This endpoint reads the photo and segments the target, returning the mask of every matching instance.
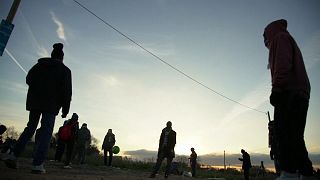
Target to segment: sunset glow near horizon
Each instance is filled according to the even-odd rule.
[[[149,54],[107,26],[70,0],[52,1],[48,0],[34,1],[21,1],[18,11],[13,21],[15,27],[7,45],[7,50],[0,59],[0,123],[15,127],[20,133],[27,124],[29,112],[25,110],[25,102],[28,87],[25,83],[25,73],[15,64],[14,59],[27,71],[42,57],[50,56],[53,44],[61,41],[64,45],[64,63],[72,70],[73,92],[69,119],[74,111],[79,115],[80,124],[87,123],[92,135],[101,142],[110,127],[116,136],[116,143],[123,151],[143,149],[156,151],[161,131],[165,126],[167,121],[171,121],[177,134],[176,154],[190,154],[190,148],[194,147],[198,155],[213,153],[240,153],[240,149],[245,149],[250,153],[268,153],[268,119],[267,115],[239,105],[216,94],[182,75]],[[214,90],[240,103],[264,112],[270,111],[272,118],[273,108],[269,103],[269,97],[271,86],[270,73],[267,69],[268,50],[264,47],[262,34],[265,26],[272,21],[282,18],[288,20],[288,30],[296,40],[302,52],[311,84],[311,93],[305,137],[307,147],[310,153],[320,153],[319,129],[320,85],[319,81],[320,73],[320,2],[316,0],[307,1],[287,0],[280,2],[276,0],[264,2],[252,0],[239,1],[233,0],[220,1],[204,0],[197,1],[187,0],[129,0],[113,1],[95,0],[89,1],[79,0],[82,4],[145,48],[180,70]],[[0,17],[5,20],[13,1],[0,0]],[[60,113],[56,118],[54,133],[62,125],[64,120]]]

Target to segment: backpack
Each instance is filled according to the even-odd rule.
[[[64,141],[66,141],[70,140],[73,136],[72,128],[79,122],[75,121],[74,123],[69,123],[61,127],[61,129],[59,133],[59,138]]]

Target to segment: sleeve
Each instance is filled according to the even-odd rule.
[[[274,63],[273,68],[274,70],[273,75],[272,88],[272,92],[281,92],[287,86],[290,70],[292,69],[293,59],[293,45],[289,35],[280,35],[277,41],[276,48]]]
[[[33,66],[29,71],[26,77],[26,84],[29,85],[32,83],[33,76],[36,68],[37,68],[38,64],[37,64]]]
[[[62,107],[62,113],[64,114],[68,114],[69,112],[71,99],[72,93],[72,83],[71,72],[68,68],[68,70],[63,83],[63,95],[62,104],[63,102]]]

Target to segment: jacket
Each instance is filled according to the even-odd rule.
[[[78,130],[77,141],[78,145],[86,145],[86,143],[90,144],[91,140],[91,135],[90,130],[86,127],[81,127],[79,131]]]
[[[269,66],[271,71],[272,83],[272,92],[296,92],[300,94],[304,97],[308,99],[310,98],[310,91],[311,89],[310,84],[305,67],[302,55],[300,50],[297,44],[293,38],[287,30],[287,22],[284,20],[279,20],[271,23],[265,28],[264,33],[265,38],[269,41]]]
[[[115,135],[112,133],[107,133],[105,137],[103,142],[102,149],[110,149],[114,146],[116,141],[115,139]]]
[[[175,157],[174,148],[175,148],[176,140],[176,133],[175,131],[171,129],[169,132],[168,137],[168,141],[166,145],[164,147],[165,135],[165,134],[168,129],[166,128],[164,128],[160,136],[159,143],[158,154],[158,158],[163,152],[165,155],[166,156]]]
[[[53,114],[57,115],[62,106],[62,114],[68,114],[69,110],[72,93],[71,70],[63,64],[62,61],[50,58],[40,58],[37,64],[32,67],[29,71],[26,77],[26,82],[29,87],[27,95],[26,108],[28,110],[36,110],[53,113]]]

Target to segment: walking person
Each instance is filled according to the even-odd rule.
[[[85,160],[86,150],[90,145],[91,141],[91,135],[90,131],[87,127],[87,124],[85,123],[83,123],[79,131],[78,132],[77,139],[76,137],[76,142],[75,155],[78,155],[78,161],[80,164],[84,164]]]
[[[66,120],[65,119],[63,126],[60,127],[57,134],[57,142],[56,146],[55,159],[53,160],[60,162],[61,162],[61,160],[65,150],[65,143],[59,136],[64,125],[66,125],[68,121]]]
[[[104,139],[102,147],[102,150],[104,150],[104,165],[111,166],[112,163],[113,153],[112,149],[115,144],[116,140],[115,141],[115,136],[112,132],[112,129],[108,129],[108,131]],[[107,161],[108,154],[109,152],[109,161]]]
[[[44,173],[46,172],[43,165],[46,158],[54,126],[56,116],[59,112],[62,106],[62,118],[66,117],[69,111],[72,92],[71,77],[71,72],[69,68],[63,64],[63,59],[64,55],[63,50],[63,44],[59,43],[53,44],[53,50],[51,54],[51,58],[43,58],[39,59],[37,64],[32,67],[29,71],[26,78],[26,82],[29,87],[27,97],[26,108],[29,112],[29,120],[26,127],[20,136],[11,154],[5,158],[6,165],[11,168],[17,168],[17,159],[23,151],[27,143],[35,133],[41,116],[41,126],[39,130],[38,137],[35,143],[35,146],[32,165],[32,172],[37,173]]]
[[[78,123],[79,116],[75,113],[73,113],[72,117],[68,121],[64,127],[64,129],[62,129],[60,134],[59,135],[61,139],[65,142],[66,150],[66,155],[65,164],[63,168],[67,169],[71,169],[71,163],[74,147],[76,139],[78,135],[79,127],[79,121]]]
[[[245,180],[249,180],[249,176],[250,168],[252,167],[251,163],[250,156],[244,149],[241,149],[242,156],[243,157],[238,159],[241,161],[242,161],[242,169],[244,173],[244,178]]]
[[[167,164],[164,178],[168,178],[169,173],[172,161],[175,156],[174,148],[176,143],[176,133],[172,128],[172,124],[169,120],[166,124],[166,126],[162,131],[161,135],[160,136],[158,152],[158,156],[156,164],[154,167],[153,171],[150,176],[150,178],[155,178],[155,176],[160,168],[162,162],[166,157],[167,161]]]
[[[197,158],[197,153],[196,153],[194,148],[191,148],[191,152],[192,152],[189,158],[190,162],[192,177],[195,177],[196,175]]]
[[[309,158],[304,139],[304,134],[309,103],[311,86],[308,77],[301,52],[296,42],[287,30],[287,21],[283,19],[272,22],[265,27],[263,36],[265,45],[269,51],[269,55],[268,66],[271,72],[272,88],[270,98],[270,104],[274,106],[274,110],[275,132],[278,144],[279,164],[281,173],[279,179],[287,178],[308,178],[315,179],[313,171],[312,163]]]

